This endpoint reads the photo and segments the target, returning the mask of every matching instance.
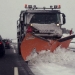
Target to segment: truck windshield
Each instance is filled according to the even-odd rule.
[[[34,14],[31,19],[30,22],[30,23],[34,23],[47,24],[54,23],[58,23],[59,19],[59,17],[57,13],[37,13],[39,14]]]

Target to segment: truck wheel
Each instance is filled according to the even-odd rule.
[[[20,43],[19,45],[18,43],[18,54],[21,55]]]

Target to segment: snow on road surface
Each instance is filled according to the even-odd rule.
[[[42,51],[38,54],[34,53],[31,57],[31,55],[27,58],[29,59],[30,58],[31,59],[28,64],[30,68],[35,75],[75,75],[75,52],[72,52],[74,51],[63,49],[65,48],[61,49],[59,46],[54,53],[51,53],[50,50],[46,51],[44,50]]]
[[[17,39],[13,39],[12,42],[11,46],[14,45],[17,49]]]
[[[17,39],[13,39],[12,41],[13,43],[17,43]]]

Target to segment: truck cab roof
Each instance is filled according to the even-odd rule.
[[[28,14],[29,13],[33,14],[38,13],[61,13],[60,10],[45,10],[41,9],[43,10],[23,10],[22,9],[21,14],[23,13]]]

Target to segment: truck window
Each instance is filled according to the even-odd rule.
[[[57,23],[58,21],[58,17],[57,13],[37,13],[39,14],[34,14],[31,19],[30,22],[31,23],[37,23],[44,24]]]

